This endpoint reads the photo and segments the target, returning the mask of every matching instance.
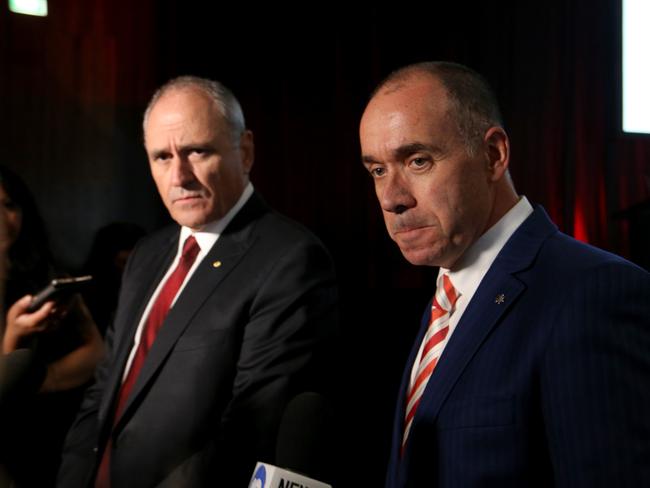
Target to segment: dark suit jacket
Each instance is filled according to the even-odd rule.
[[[396,409],[393,442],[386,487],[547,487],[650,486],[650,274],[619,257],[580,243],[559,232],[539,206],[511,237],[483,279],[451,337],[421,399],[402,459],[399,454],[404,418],[404,398],[411,367],[428,322],[426,313],[405,371]],[[495,298],[503,294],[503,303]]]
[[[143,241],[132,254],[126,268],[115,321],[109,335],[110,348],[108,360],[98,369],[96,385],[89,390],[66,442],[58,486],[81,487],[91,483],[108,436],[112,436],[111,479],[113,488],[142,487],[246,486],[257,460],[273,461],[277,427],[286,402],[299,391],[319,388],[317,376],[325,346],[335,327],[338,301],[332,262],[322,244],[302,227],[270,210],[254,193],[200,264],[166,318],[147,357],[121,417],[112,430],[114,404],[136,328],[147,301],[176,254],[179,227],[164,230]]]

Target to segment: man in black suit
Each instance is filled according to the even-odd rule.
[[[287,401],[298,392],[321,388],[321,356],[335,326],[338,302],[332,261],[321,243],[304,228],[269,209],[248,181],[254,154],[252,133],[245,128],[241,107],[231,92],[218,82],[183,76],[166,83],[153,97],[144,116],[144,138],[152,174],[162,199],[172,218],[179,224],[148,237],[135,248],[125,270],[115,321],[107,336],[109,357],[98,370],[96,384],[89,390],[67,439],[58,486],[73,487],[94,486],[130,487],[245,486],[257,459],[272,462],[278,424]],[[186,260],[182,250],[191,235],[199,246],[198,256],[190,261],[172,305],[143,357],[139,348],[149,340],[151,318],[176,271],[176,262]]]

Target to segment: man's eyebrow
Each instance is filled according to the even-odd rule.
[[[214,147],[208,142],[197,142],[195,143],[189,142],[184,144],[180,144],[176,146],[176,151],[181,154],[188,153],[195,150],[210,151]],[[155,149],[151,151],[151,156],[154,158],[165,156],[172,152],[167,148],[161,148],[159,149]]]
[[[401,160],[415,153],[420,152],[424,152],[437,153],[441,152],[441,149],[435,146],[428,144],[415,142],[413,143],[407,144],[400,146],[393,150],[392,154],[393,160]]]
[[[367,155],[362,155],[361,160],[363,165],[369,164],[373,164],[378,162],[374,157]]]
[[[150,156],[152,159],[156,159],[165,156],[169,154],[169,151],[165,149],[156,149],[151,151]]]
[[[392,160],[400,161],[414,153],[421,152],[439,153],[443,151],[439,147],[423,143],[415,142],[400,146],[393,150],[391,154]],[[362,155],[361,159],[363,164],[372,164],[380,162],[377,159],[370,155]]]

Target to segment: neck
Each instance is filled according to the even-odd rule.
[[[495,224],[511,209],[517,204],[520,198],[512,185],[508,182],[500,182],[500,183],[495,192],[493,201],[492,210],[485,227],[483,233],[490,229]]]

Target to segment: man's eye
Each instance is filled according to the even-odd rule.
[[[204,159],[208,157],[210,153],[208,149],[204,148],[192,148],[188,153],[188,157],[192,160],[200,160]]]
[[[374,177],[380,177],[384,175],[385,173],[385,168],[381,167],[374,167],[369,170],[370,174]]]
[[[416,157],[418,158],[414,158],[409,162],[409,166],[413,167],[416,169],[420,169],[428,167],[430,162],[429,159],[422,157]]]
[[[168,154],[158,154],[153,157],[154,162],[163,163],[169,160],[172,157]]]

